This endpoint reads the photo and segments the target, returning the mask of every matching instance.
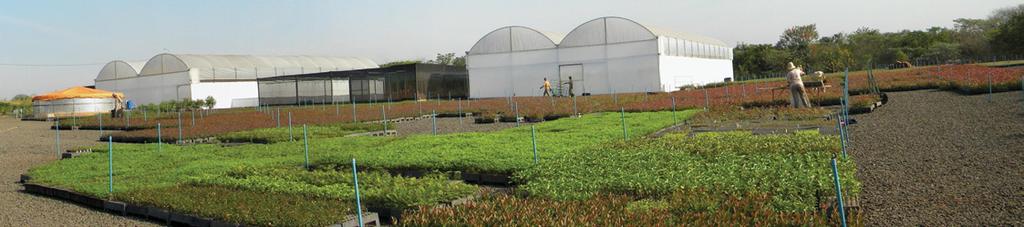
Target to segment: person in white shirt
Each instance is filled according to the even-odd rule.
[[[790,91],[792,96],[790,101],[793,108],[797,108],[810,107],[809,99],[806,94],[806,92],[801,76],[805,74],[802,69],[797,67],[790,61],[787,66],[788,73],[786,77]]]

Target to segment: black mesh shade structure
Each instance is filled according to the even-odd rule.
[[[466,67],[434,64],[417,63],[413,64],[398,65],[382,68],[325,72],[262,78],[258,79],[259,95],[259,105],[329,104],[336,103],[391,101],[438,98],[468,98],[468,75]]]

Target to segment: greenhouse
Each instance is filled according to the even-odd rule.
[[[339,57],[290,56],[213,55],[171,54],[165,53],[154,56],[143,65],[126,63],[122,61],[114,61],[107,64],[96,77],[95,82],[97,88],[125,93],[127,99],[139,104],[149,104],[172,100],[191,99],[203,99],[209,96],[217,100],[216,108],[223,108],[256,106],[259,94],[256,81],[258,78],[355,69],[378,68],[377,63],[365,58]]]
[[[457,98],[468,98],[468,75],[465,68],[447,65],[416,63],[379,68],[358,70],[338,71],[262,78],[258,79],[259,103],[263,105],[324,104],[360,102],[415,100],[438,98],[448,99]]]
[[[33,118],[38,119],[44,119],[70,117],[91,116],[97,114],[107,113],[114,109],[116,100],[115,96],[123,97],[124,94],[84,87],[73,87],[67,89],[32,97]]]
[[[619,92],[665,92],[677,90],[684,86],[719,82],[732,77],[732,48],[720,40],[692,34],[653,28],[622,17],[601,17],[578,26],[563,37],[521,26],[502,27],[489,33],[480,39],[468,52],[467,63],[470,76],[470,97],[477,98],[516,96],[538,96],[544,94],[540,88],[545,78],[551,81],[555,95],[574,95],[605,94]]]

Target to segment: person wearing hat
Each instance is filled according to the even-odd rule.
[[[792,62],[788,62],[787,67],[788,72],[786,77],[791,94],[791,105],[795,108],[811,107],[810,105],[801,76],[805,74],[802,69],[795,66]]]

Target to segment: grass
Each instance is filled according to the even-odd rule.
[[[160,207],[201,217],[212,218],[228,222],[262,226],[290,225],[295,226],[325,226],[343,222],[351,215],[355,214],[355,205],[349,201],[340,199],[324,199],[285,193],[253,191],[242,191],[225,187],[209,186],[177,185],[170,187],[134,190],[116,194],[115,199],[132,203]]]
[[[533,150],[530,127],[517,127],[489,133],[465,133],[438,135],[414,135],[400,138],[342,139],[323,140],[310,145],[312,149],[325,153],[315,163],[326,168],[337,166],[344,167],[352,157],[358,159],[368,168],[394,170],[412,169],[417,170],[460,171],[483,173],[508,174],[533,166]],[[567,118],[535,125],[539,159],[544,160],[559,154],[623,139],[620,113],[594,113],[577,119]],[[638,138],[675,123],[671,112],[646,112],[644,113],[625,113],[627,135],[631,138]],[[697,110],[677,111],[677,119],[681,121],[693,115]]]
[[[94,148],[97,152],[31,169],[32,183],[66,188],[87,194],[145,204],[252,225],[322,225],[339,222],[352,212],[351,160],[359,161],[362,201],[369,207],[418,208],[409,214],[407,225],[439,225],[515,223],[534,225],[577,223],[670,223],[689,224],[716,223],[734,225],[765,223],[785,225],[821,224],[823,219],[813,213],[819,192],[828,197],[832,183],[828,161],[839,149],[838,138],[803,132],[796,135],[754,136],[748,133],[704,133],[691,138],[683,134],[669,134],[660,138],[649,138],[645,135],[695,116],[697,110],[676,111],[624,113],[628,139],[623,138],[621,113],[611,112],[588,114],[580,118],[567,118],[493,132],[393,137],[316,137],[310,140],[310,160],[313,171],[303,170],[305,159],[302,141],[222,147],[217,145],[163,146],[159,153],[155,144],[116,144],[114,150],[114,193],[107,193],[107,156],[105,147]],[[450,208],[435,208],[436,204],[474,193],[477,188],[433,174],[420,178],[396,177],[382,170],[417,170],[512,174],[524,197],[487,198],[479,204]],[[854,177],[855,165],[848,159],[839,161],[846,195],[855,197],[861,188]],[[820,110],[775,111],[763,109],[787,119],[819,116]],[[539,163],[534,163],[531,125],[536,129]],[[725,119],[757,117],[746,113],[729,113],[712,116]],[[266,206],[290,210],[276,212]],[[279,131],[269,131],[265,134],[286,134]],[[591,209],[572,210],[583,205]]]
[[[794,212],[778,211],[766,206],[773,198],[763,193],[746,193],[729,195],[714,193],[697,189],[679,189],[662,200],[637,200],[621,195],[600,195],[584,200],[555,200],[540,198],[526,198],[503,195],[487,197],[478,202],[456,207],[423,207],[405,214],[398,226],[608,226],[803,226],[826,226],[838,224],[838,218],[828,219],[828,216],[810,211]],[[855,212],[848,215],[849,225],[862,226],[862,216]]]
[[[532,196],[559,199],[585,199],[596,195],[608,193],[629,195],[640,198],[661,198],[680,188],[702,188],[721,193],[738,194],[751,192],[766,193],[774,196],[771,204],[775,209],[787,211],[807,211],[816,208],[816,193],[832,190],[831,169],[829,163],[832,154],[840,151],[838,138],[833,136],[821,136],[814,132],[802,132],[795,135],[779,135],[755,136],[747,132],[728,132],[724,133],[702,133],[690,138],[684,134],[671,134],[661,138],[630,141],[595,149],[586,149],[560,154],[516,175],[517,179],[528,183],[519,188]],[[859,194],[859,182],[853,177],[856,169],[852,161],[847,158],[839,161],[842,180],[850,197]]]
[[[255,144],[227,147],[208,144],[181,146],[164,144],[159,152],[156,144],[115,144],[113,156],[113,193],[108,192],[108,172],[106,146],[93,148],[96,152],[38,167],[29,171],[34,183],[65,188],[99,197],[123,198],[174,208],[178,202],[160,198],[179,198],[184,195],[174,194],[176,190],[211,187],[241,192],[263,192],[331,200],[345,200],[350,197],[348,172],[353,158],[357,160],[365,177],[361,182],[367,204],[400,208],[438,203],[470,194],[476,189],[460,183],[449,183],[444,177],[405,178],[392,176],[375,170],[410,169],[445,171],[464,171],[508,174],[533,166],[532,147],[529,127],[520,127],[489,133],[467,133],[438,135],[418,135],[394,138],[367,137],[311,139],[310,146],[312,163],[322,166],[312,173],[302,170],[305,160],[302,141],[268,144]],[[577,119],[565,119],[536,124],[538,145],[542,160],[562,153],[623,139],[620,113],[596,113]],[[638,138],[674,123],[671,112],[625,113],[625,120],[630,138]],[[235,210],[195,203],[183,205],[183,211],[211,210],[233,214]],[[688,118],[697,111],[681,111],[676,114],[679,120]],[[152,197],[142,196],[148,191],[170,194]],[[245,219],[248,224],[262,219]]]

